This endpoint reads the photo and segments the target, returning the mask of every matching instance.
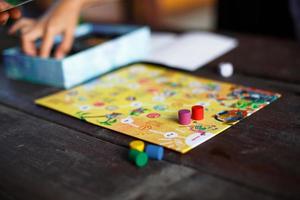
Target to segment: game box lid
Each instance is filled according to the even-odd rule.
[[[78,27],[75,34],[75,41],[72,49],[69,55],[59,61],[51,56],[46,59],[28,56],[23,54],[20,47],[16,47],[8,49],[3,52],[3,57],[6,74],[9,78],[27,81],[34,83],[43,84],[61,88],[70,88],[74,86],[124,65],[141,60],[147,55],[150,49],[150,29],[145,27],[126,25],[88,24],[83,24]],[[61,37],[55,39],[57,45],[61,41]],[[41,43],[38,40],[37,47]]]

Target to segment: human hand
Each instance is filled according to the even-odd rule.
[[[55,51],[54,56],[55,58],[60,59],[64,57],[70,50],[72,46],[74,38],[74,34],[80,13],[81,8],[82,4],[82,0],[61,0],[54,5],[49,11],[48,13],[38,20],[27,19],[25,18],[18,21],[12,26],[9,32],[11,34],[21,31],[22,48],[25,54],[32,56],[39,56],[43,58],[48,58],[54,43],[55,36],[60,35],[62,36],[62,42],[60,43]],[[42,39],[41,45],[38,50],[35,43],[38,39]]]
[[[8,19],[10,18],[17,19],[21,17],[21,13],[19,9],[15,8],[15,9],[10,10],[6,12],[0,13],[0,25],[5,25]],[[3,0],[0,0],[0,11],[3,10],[10,8],[12,5],[8,3]]]

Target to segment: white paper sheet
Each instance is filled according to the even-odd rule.
[[[156,32],[151,34],[151,53],[155,53],[155,52],[163,49],[167,47],[176,41],[176,40],[178,36],[176,34],[163,32]]]
[[[231,50],[236,47],[238,43],[236,39],[216,34],[205,32],[190,32],[182,35],[177,36],[173,34],[161,33],[157,34],[153,34],[152,43],[152,51],[150,55],[146,58],[146,61],[158,63],[167,65],[176,68],[191,71],[193,71],[201,67],[215,59],[223,55]]]

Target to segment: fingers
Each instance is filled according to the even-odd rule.
[[[10,17],[14,19],[17,19],[21,17],[21,11],[18,9],[14,9],[10,10],[6,12],[0,14],[0,25],[4,25],[8,22],[7,21]],[[11,7],[11,5],[5,2],[1,2],[0,0],[0,10],[2,10],[7,9]]]
[[[9,14],[6,12],[2,13],[0,15],[0,25],[5,25],[6,24],[8,19],[9,19]]]
[[[48,58],[52,48],[54,41],[55,33],[52,27],[53,26],[51,26],[44,28],[44,24],[38,23],[34,20],[30,19],[23,19],[18,21],[12,26],[12,27],[9,32],[10,33],[14,33],[20,30],[21,30],[22,34],[21,38],[22,40],[22,48],[24,53],[30,56],[38,56],[38,55],[43,58]],[[39,54],[38,52],[35,41],[40,38],[42,37],[42,42],[41,44]]]
[[[0,1],[0,10],[5,10],[9,8],[10,6],[11,5],[6,2],[1,0]]]
[[[63,37],[64,37],[62,42],[61,43],[58,47],[56,51],[54,56],[58,59],[62,59],[70,50],[72,46],[74,39],[74,29],[73,29],[66,31],[66,32]]]
[[[52,47],[54,43],[54,41],[55,33],[53,32],[51,27],[47,27],[44,34],[42,41],[42,43],[40,51],[40,57],[44,58],[48,58],[50,54]]]
[[[24,37],[23,39],[22,37],[22,48],[25,54],[29,56],[36,56],[37,54],[36,45],[35,47],[35,42],[31,40]]]
[[[41,36],[42,32],[38,29],[34,28],[30,31],[22,34],[21,38],[22,42],[22,48],[25,54],[29,55],[30,56],[37,56],[37,51],[35,43],[35,41]]]
[[[9,34],[13,34],[17,32],[17,31],[21,31],[21,37],[22,49],[24,53],[30,56],[35,56],[37,55],[37,51],[36,47],[35,42],[40,37],[42,33],[41,28],[37,25],[39,24],[35,24],[35,20],[29,19],[30,18],[25,18],[20,20],[19,20],[10,28],[9,33]]]
[[[15,34],[16,32],[21,30],[23,34],[24,33],[28,31],[28,29],[30,29],[31,28],[35,21],[31,19],[24,18],[19,20],[14,24],[12,26],[9,30],[9,34]]]
[[[15,8],[15,9],[10,10],[9,12],[10,16],[14,19],[19,19],[21,16],[21,11],[20,10]]]

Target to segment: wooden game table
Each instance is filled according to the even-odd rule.
[[[300,45],[288,40],[255,36],[232,34],[239,39],[240,44],[238,48],[194,73],[200,76],[256,87],[281,93],[283,97],[214,138],[199,146],[187,154],[183,155],[167,150],[163,161],[151,161],[147,167],[140,170],[127,160],[128,144],[133,138],[106,129],[89,124],[34,104],[34,99],[56,92],[59,89],[18,81],[10,80],[5,77],[3,67],[0,67],[0,199],[60,200],[121,199],[222,199],[298,199],[300,194]],[[223,61],[233,62],[236,71],[233,77],[226,79],[220,77],[216,71],[217,64]],[[0,36],[0,49],[15,45],[17,41]]]

